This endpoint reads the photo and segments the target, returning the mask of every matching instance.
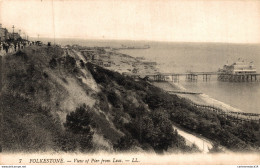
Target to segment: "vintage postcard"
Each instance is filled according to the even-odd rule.
[[[256,166],[260,164],[260,102],[260,1],[252,0],[110,0],[0,0],[0,102],[1,106],[0,165],[93,165],[245,165]]]

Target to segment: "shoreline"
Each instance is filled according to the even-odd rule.
[[[182,94],[176,93],[177,96],[187,99],[197,104],[202,105],[212,106],[220,109],[226,112],[232,111],[233,112],[245,112],[240,109],[233,107],[230,105],[226,103],[211,97],[208,95],[202,92],[203,93],[195,94]],[[168,83],[169,85],[165,87],[165,84],[164,84],[160,82],[154,82],[152,83],[156,85],[155,86],[159,87],[164,90],[167,91],[171,91],[171,90],[183,92],[190,92],[189,90],[185,88],[179,83],[175,83],[171,81],[167,81],[164,83]]]
[[[153,74],[162,72],[157,61],[155,65],[153,64],[145,64],[148,62],[153,63],[155,63],[150,60],[148,60],[143,57],[138,57],[123,53],[117,50],[106,49],[105,53],[98,58],[104,62],[110,62],[110,66],[103,66],[103,69],[104,68],[118,72],[121,74],[131,76],[138,76],[142,78],[143,78],[148,74]],[[165,81],[170,85],[166,87],[166,90],[164,86],[157,85],[157,87],[159,87],[167,91],[174,91],[176,95],[182,98],[188,99],[194,103],[201,105],[205,105],[214,107],[222,110],[226,112],[237,112],[250,113],[237,108],[232,106],[226,103],[211,97],[208,95],[202,92],[201,93],[197,93],[193,92],[186,88],[181,84],[180,83],[169,80],[170,81]],[[187,94],[182,94],[182,93],[186,93]],[[82,46],[83,48],[86,46]],[[188,93],[190,92],[191,94]]]
[[[204,108],[214,112],[223,114],[227,115],[235,120],[252,121],[259,122],[260,124],[260,114],[258,113],[254,113],[246,112],[240,109],[233,107],[232,106],[228,104],[213,98],[208,95],[204,93],[199,93],[189,92],[186,88],[182,87],[186,90],[178,90],[178,91],[175,89],[180,89],[181,84],[176,85],[172,82],[171,81],[168,81],[164,82],[152,82],[153,85],[162,89],[170,94],[174,94],[178,96],[179,98],[183,98],[191,102],[191,104],[197,107]],[[171,90],[173,89],[174,91]]]

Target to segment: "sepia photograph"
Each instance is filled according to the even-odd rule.
[[[0,0],[0,110],[1,122],[0,133],[0,165],[170,165],[239,165],[247,165],[256,166],[260,164],[260,15],[260,1],[256,0]]]

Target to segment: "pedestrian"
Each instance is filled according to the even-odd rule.
[[[1,41],[0,46],[0,53],[3,49],[3,43]]]
[[[9,44],[7,42],[5,46],[6,53],[7,55],[9,48]]]

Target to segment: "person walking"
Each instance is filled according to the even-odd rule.
[[[17,48],[17,44],[14,44],[14,47],[16,53]]]
[[[1,41],[0,46],[0,52],[2,52],[3,48],[3,43]]]
[[[7,55],[9,48],[9,47],[8,43],[4,43],[4,47]]]
[[[1,41],[0,46],[0,54],[2,55],[4,51],[3,50],[3,43]]]

